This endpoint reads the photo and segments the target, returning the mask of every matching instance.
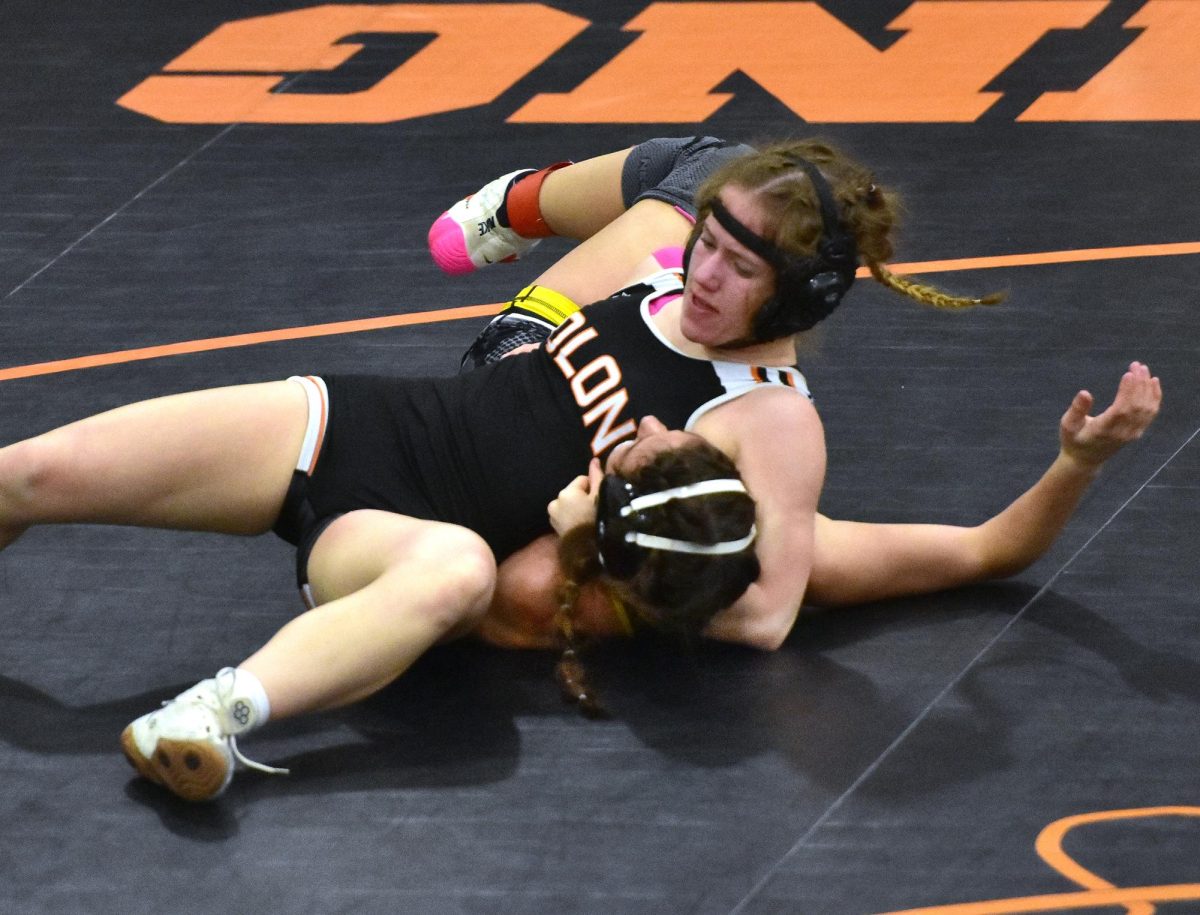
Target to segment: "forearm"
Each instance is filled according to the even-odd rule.
[[[1053,463],[1036,483],[1001,512],[974,529],[973,535],[980,558],[980,580],[1015,575],[1037,560],[1050,548],[1074,513],[1083,495],[1098,474],[1099,466],[1082,462],[1061,452]]]
[[[1060,454],[1040,479],[998,514],[977,526],[922,524],[881,524],[835,520],[818,516],[814,560],[806,602],[827,607],[846,606],[940,591],[1017,574],[1043,555],[1057,539],[1099,468]]]

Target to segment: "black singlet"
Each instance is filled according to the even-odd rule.
[[[546,505],[596,456],[604,460],[614,445],[635,435],[636,419],[653,414],[670,428],[689,428],[704,411],[764,384],[782,384],[808,395],[802,376],[795,369],[766,368],[687,357],[667,345],[650,325],[648,301],[678,287],[678,279],[667,271],[579,312],[557,329],[543,348],[462,375],[428,380],[369,376],[324,376],[330,392],[329,424],[319,460],[306,494],[318,520],[359,508],[377,508],[466,526],[483,536],[500,560],[549,530]]]

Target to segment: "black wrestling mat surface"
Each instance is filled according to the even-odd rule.
[[[709,645],[683,652],[652,643],[597,649],[591,666],[614,720],[591,723],[559,703],[550,656],[461,643],[433,652],[383,695],[345,712],[275,724],[245,742],[248,755],[292,768],[287,779],[243,774],[217,803],[191,807],[133,777],[116,744],[125,723],[256,647],[297,611],[289,549],[282,541],[79,527],[34,529],[0,557],[0,911],[18,913],[210,912],[633,913],[1186,912],[1200,911],[1200,576],[1195,561],[1200,499],[1199,275],[1200,5],[1180,0],[879,0],[772,3],[585,2],[329,5],[5,0],[0,48],[0,442],[7,443],[120,403],[169,392],[316,372],[450,373],[481,320],[441,320],[439,310],[504,300],[566,248],[551,241],[528,260],[451,282],[428,260],[424,231],[446,205],[504,171],[614,150],[651,136],[708,133],[744,140],[814,133],[840,140],[906,197],[898,263],[944,262],[929,279],[959,291],[1009,290],[1006,305],[954,315],[922,310],[863,282],[801,359],[826,425],[830,458],[824,512],[861,520],[975,523],[1034,481],[1055,452],[1058,417],[1084,386],[1106,404],[1125,365],[1142,359],[1164,380],[1165,410],[1144,440],[1112,461],[1051,553],[1015,580],[927,598],[803,616],[776,654]],[[318,326],[381,318],[383,329]]]

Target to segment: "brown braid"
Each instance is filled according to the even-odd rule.
[[[716,612],[732,604],[759,574],[753,544],[740,553],[716,556],[700,556],[654,550],[630,580],[619,580],[605,576],[601,565],[595,525],[584,525],[565,532],[559,544],[559,564],[563,576],[555,620],[562,653],[555,672],[565,700],[578,704],[582,712],[590,717],[608,716],[588,683],[575,627],[575,610],[582,585],[598,579],[632,611],[639,626],[688,639],[697,637]],[[755,503],[746,493],[721,493],[672,503],[652,513],[654,528],[647,533],[711,543],[743,537],[755,520]],[[662,451],[624,476],[647,493],[708,479],[729,479],[739,477],[732,461],[716,448],[698,439],[695,444]]]
[[[578,647],[574,627],[574,613],[580,590],[579,578],[596,576],[600,568],[597,559],[590,564],[583,558],[588,555],[597,556],[593,534],[591,550],[580,550],[573,545],[563,550],[563,556],[577,557],[570,564],[572,568],[564,568],[564,581],[561,587],[555,621],[562,654],[556,666],[556,678],[565,701],[577,704],[584,715],[594,719],[607,718],[610,714],[597,699],[589,684],[586,671],[578,656]],[[568,532],[565,538],[579,539],[589,528],[578,528]],[[594,569],[588,567],[594,564]]]

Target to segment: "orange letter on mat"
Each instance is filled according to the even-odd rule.
[[[1190,0],[1151,0],[1125,25],[1146,30],[1134,42],[1077,92],[1047,92],[1019,117],[1019,121],[1087,121],[1200,120],[1200,4]]]
[[[881,52],[815,2],[689,2],[652,4],[624,28],[643,33],[627,48],[570,93],[538,95],[510,118],[510,122],[635,123],[704,121],[732,96],[710,91],[740,70],[800,116],[812,122],[972,122],[999,97],[981,89],[1051,29],[1082,28],[1106,6],[1107,0],[926,0],[914,3],[889,26],[907,33]]]
[[[588,26],[587,21],[539,4],[433,4],[327,5],[226,23],[164,68],[167,74],[151,76],[118,100],[122,106],[170,123],[382,123],[488,104]],[[273,92],[291,73],[336,69],[359,49],[359,45],[337,43],[350,35],[371,32],[433,34],[433,41],[368,90],[339,94],[292,94]]]

